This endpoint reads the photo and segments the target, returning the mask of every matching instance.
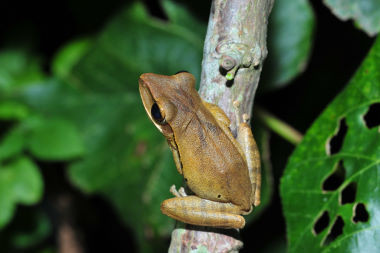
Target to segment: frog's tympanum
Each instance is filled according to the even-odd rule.
[[[191,191],[191,195],[186,193],[182,187],[177,191],[174,185],[170,190],[176,197],[162,201],[161,208],[163,213],[182,222],[195,225],[228,228],[243,228],[246,222],[242,216],[251,212],[252,205],[257,206],[260,202],[260,187],[261,181],[259,153],[249,126],[245,121],[238,120],[237,136],[235,139],[229,128],[230,121],[222,109],[216,105],[208,103],[201,99],[195,88],[195,77],[186,71],[170,76],[148,73],[141,75],[139,81],[139,88],[145,110],[153,123],[166,138],[172,152],[178,172],[183,175],[184,180]]]

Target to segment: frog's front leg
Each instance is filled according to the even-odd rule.
[[[254,138],[250,127],[248,123],[249,121],[249,117],[247,114],[243,114],[243,120],[237,115],[237,123],[238,127],[237,134],[237,140],[241,147],[245,155],[247,162],[249,173],[250,178],[252,186],[252,191],[251,202],[256,206],[260,205],[261,185],[261,170],[260,157],[257,145]],[[239,110],[239,103],[234,101],[234,105],[237,110]],[[239,113],[236,114],[239,115]]]
[[[190,224],[201,226],[209,226],[225,228],[243,228],[245,224],[245,221],[243,217],[238,214],[242,213],[240,207],[230,203],[222,203],[200,198],[194,195],[189,196],[171,198],[162,202],[161,207],[162,213],[177,220]]]

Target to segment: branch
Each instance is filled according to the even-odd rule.
[[[255,110],[255,114],[264,125],[277,134],[294,145],[298,145],[302,140],[303,136],[300,132],[288,124],[273,115],[265,110],[261,108],[256,107]]]
[[[241,106],[240,114],[247,113],[250,117],[252,109],[254,96],[257,88],[264,59],[265,59],[267,54],[266,41],[268,18],[274,0],[214,0],[211,7],[211,11],[205,43],[200,88],[200,95],[207,101],[219,105],[225,112],[231,121],[231,130],[236,133],[236,111],[233,105],[233,101],[239,101]]]
[[[236,120],[238,115],[246,114],[251,115],[254,97],[258,84],[263,62],[267,54],[266,39],[268,19],[274,0],[213,0],[211,8],[208,29],[205,41],[200,88],[199,94],[208,102],[216,104],[223,109],[231,121],[230,129],[235,135],[237,129]],[[187,252],[204,249],[210,252],[237,252],[244,244],[234,236],[235,230],[216,229],[192,226],[188,226],[184,229],[179,227],[173,231],[171,245],[168,252]],[[237,112],[233,104],[237,100],[240,104],[240,110]]]

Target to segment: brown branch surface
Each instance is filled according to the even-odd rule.
[[[211,103],[216,104],[223,109],[231,121],[231,129],[234,134],[237,128],[236,123],[237,116],[242,117],[242,113],[251,116],[253,101],[258,84],[263,63],[267,53],[266,40],[268,19],[274,0],[213,0],[211,8],[207,33],[205,41],[200,88],[200,94],[202,98]],[[188,226],[184,228],[178,228],[173,231],[171,245],[168,252],[188,252],[192,251],[213,252],[237,252],[243,245],[232,230],[214,229],[200,227]],[[241,104],[238,112],[233,105],[233,101],[237,101]]]
[[[236,130],[236,112],[232,103],[235,101],[239,101],[241,105],[240,116],[244,113],[251,115],[254,97],[259,80],[263,62],[267,54],[266,40],[268,19],[274,0],[214,0],[212,4],[206,39],[205,41],[200,88],[200,96],[209,102],[217,104],[224,110],[231,121],[231,128],[234,133]],[[226,76],[235,74],[233,80],[227,80]],[[230,66],[234,66],[231,70],[227,71]],[[228,64],[231,60],[233,64]]]
[[[221,233],[223,231],[212,231],[212,229],[205,231],[200,230],[196,227],[192,227],[195,229],[188,227],[186,229],[180,228],[175,229],[172,233],[172,239],[170,247],[168,252],[238,252],[241,247],[242,249],[243,243],[236,239],[233,235],[229,235]]]
[[[84,253],[83,245],[82,245],[78,235],[78,231],[74,227],[73,222],[74,224],[74,211],[75,209],[73,200],[71,196],[67,194],[62,194],[57,197],[57,201],[55,205],[59,219],[58,234],[58,253]]]

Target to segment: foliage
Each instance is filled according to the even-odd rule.
[[[36,166],[26,157],[20,157],[6,165],[1,165],[0,182],[1,187],[0,190],[0,202],[2,209],[0,216],[0,226],[4,226],[12,216],[15,209],[16,203],[31,204],[36,203],[41,198],[43,182]]]
[[[112,204],[123,223],[132,230],[142,251],[151,252],[165,244],[164,238],[168,237],[174,225],[173,220],[161,214],[159,207],[162,200],[170,197],[169,188],[172,184],[182,185],[182,180],[175,167],[166,142],[147,117],[139,96],[137,79],[141,73],[150,72],[172,75],[182,69],[193,73],[199,82],[206,24],[193,16],[187,8],[168,0],[161,3],[166,22],[153,17],[140,1],[126,6],[109,19],[100,32],[73,40],[57,51],[49,67],[52,72],[47,74],[40,57],[30,51],[15,47],[0,50],[0,249],[28,249],[42,242],[55,231],[51,228],[54,222],[41,207],[41,200],[47,193],[44,189],[49,179],[46,175],[46,164],[62,164],[68,176],[67,180],[86,197],[100,195]],[[288,228],[289,250],[295,252],[304,249],[320,250],[320,243],[327,240],[324,250],[358,251],[358,246],[347,249],[348,245],[356,240],[368,242],[368,247],[372,246],[368,233],[377,233],[375,215],[379,209],[375,197],[379,152],[379,136],[377,128],[367,129],[362,120],[371,104],[379,101],[379,64],[380,46],[378,41],[350,84],[316,121],[290,159],[281,183],[282,200]],[[263,89],[272,91],[286,86],[306,69],[313,43],[314,16],[310,4],[303,0],[277,0],[272,14],[268,40],[269,59],[264,68]],[[272,166],[269,148],[269,129],[258,122],[254,124],[254,134],[261,151],[263,170],[262,204],[246,220],[252,223],[264,214],[276,190],[273,184]],[[340,151],[330,155],[326,154],[325,143],[333,137],[339,121],[344,118],[349,129]],[[340,166],[344,167],[345,177],[340,186],[331,191],[322,191],[321,184]],[[326,239],[338,215],[344,222],[343,235],[334,240]],[[344,190],[353,184],[357,195],[354,201],[342,205],[339,198]],[[372,26],[366,26],[358,19],[358,23],[372,34],[376,32],[376,11],[368,7],[368,19]],[[329,218],[328,226],[314,235],[312,231],[324,211],[328,212]],[[369,216],[368,221],[351,222],[353,210],[364,207]],[[22,215],[25,210],[21,203],[32,210],[29,215]],[[44,250],[54,251],[48,246]],[[26,216],[29,226],[24,222]]]
[[[333,11],[336,16],[343,20],[353,19],[359,28],[360,28],[372,36],[376,35],[380,30],[380,2],[377,0],[351,0],[347,1],[341,0],[324,0],[325,4]]]
[[[380,181],[378,175],[380,167],[380,142],[379,127],[369,128],[366,116],[369,112],[370,106],[380,102],[380,47],[379,38],[347,87],[326,109],[307,132],[302,143],[298,146],[289,161],[284,173],[281,183],[281,191],[285,216],[288,224],[289,252],[298,252],[306,248],[311,252],[376,252],[380,250],[376,237],[380,234],[379,221],[375,218],[380,209],[378,201]]]
[[[281,87],[287,84],[290,80],[294,78],[305,69],[308,61],[312,45],[314,22],[314,15],[311,7],[307,0],[297,0],[291,1],[281,0],[277,0],[273,8],[270,18],[268,30],[268,51],[270,55],[263,71],[263,81],[264,89],[268,90]],[[289,15],[289,13],[295,13],[298,15]]]
[[[34,156],[43,159],[69,159],[81,154],[83,152],[81,143],[78,137],[79,135],[76,131],[71,122],[46,119],[37,115],[21,102],[11,98],[13,94],[17,93],[36,82],[41,81],[44,77],[40,68],[35,59],[24,52],[19,52],[11,50],[3,52],[0,58],[0,62],[2,65],[2,72],[1,74],[3,82],[1,87],[4,98],[0,104],[0,119],[9,120],[14,120],[14,127],[4,135],[0,143],[0,182],[1,180],[0,201],[2,207],[0,211],[0,228],[6,225],[12,217],[17,203],[29,204],[35,204],[41,199],[43,191],[43,182],[42,177],[34,161],[33,161],[23,153],[28,152]]]

